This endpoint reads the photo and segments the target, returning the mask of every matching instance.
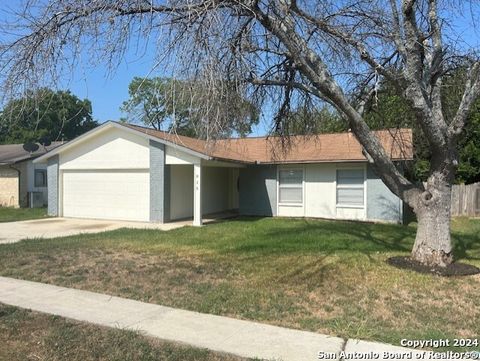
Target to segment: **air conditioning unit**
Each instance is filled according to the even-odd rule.
[[[43,192],[28,192],[29,194],[29,207],[32,208],[39,208],[44,207],[44,201]]]

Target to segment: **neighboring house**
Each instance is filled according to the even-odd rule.
[[[22,144],[16,144],[0,145],[0,206],[9,207],[46,206],[48,201],[47,192],[47,173],[45,164],[33,164],[33,160],[51,150],[62,143],[54,142],[50,146],[46,147],[39,145],[38,150],[33,152],[29,152],[24,149]]]
[[[251,215],[298,217],[313,217],[394,222],[402,222],[402,201],[391,193],[375,173],[363,153],[361,146],[352,133],[325,134],[316,136],[291,136],[287,147],[282,147],[282,138],[268,137],[231,139],[208,142],[133,125],[108,122],[36,159],[34,163],[48,162],[48,208],[51,215],[71,217],[160,222],[192,218],[194,225],[202,225],[202,215],[237,209],[240,214]],[[412,132],[407,129],[380,131],[375,133],[394,161],[412,160]]]

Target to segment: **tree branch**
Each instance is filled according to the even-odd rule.
[[[393,21],[393,33],[392,35],[399,53],[401,54],[401,56],[405,58],[406,56],[405,52],[405,48],[402,37],[403,33],[400,23],[400,19],[399,12],[398,12],[396,0],[390,0],[390,4],[392,13]]]
[[[441,79],[441,75],[443,75],[443,48],[441,30],[437,13],[437,5],[436,0],[429,0],[429,5],[428,15],[433,46],[433,51],[429,51],[429,54],[427,58],[429,66],[426,68],[427,72],[424,77],[428,77],[428,83],[431,89],[432,105],[434,111],[437,110],[438,116],[445,122],[441,109],[442,105],[441,94],[441,87],[442,83]]]
[[[247,81],[251,84],[258,86],[268,86],[287,87],[294,88],[308,94],[311,94],[333,106],[336,106],[331,101],[331,100],[323,96],[323,94],[313,87],[300,82],[283,80],[273,79],[252,78],[248,78]]]
[[[447,150],[447,126],[437,107],[434,113],[432,106],[424,79],[424,57],[425,57],[423,40],[418,27],[414,7],[417,0],[403,0],[403,5],[402,7],[406,42],[405,47],[406,60],[404,73],[409,85],[405,93],[411,103],[416,115],[418,121],[431,146],[436,153],[441,153]]]
[[[453,139],[460,135],[465,125],[467,117],[470,112],[471,107],[476,100],[480,97],[480,61],[476,61],[471,67],[468,73],[464,93],[457,111],[455,116],[450,124],[448,128],[448,133],[450,138]]]
[[[361,59],[366,62],[369,66],[395,84],[398,84],[398,78],[399,74],[394,73],[385,67],[385,63],[383,64],[379,63],[368,51],[364,44],[356,39],[351,35],[336,28],[330,25],[326,22],[313,16],[312,16],[296,6],[296,2],[291,8],[295,13],[316,26],[323,31],[346,43],[352,46],[359,54]],[[389,59],[394,58],[391,55]]]
[[[375,85],[371,87],[370,88],[370,89],[365,91],[359,96],[356,110],[359,114],[363,116],[365,108],[365,107],[368,102],[376,92],[376,87]]]
[[[282,17],[264,14],[258,7],[256,12],[259,20],[265,27],[281,40],[290,53],[296,65],[316,89],[348,119],[353,131],[369,156],[373,159],[382,179],[393,192],[405,199],[414,199],[410,195],[414,192],[418,191],[413,184],[404,177],[395,166],[383,147],[378,138],[374,136],[360,114],[354,109],[337,83],[333,78],[319,55],[312,51],[302,38],[295,31],[289,16]]]

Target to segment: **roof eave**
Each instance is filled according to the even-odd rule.
[[[230,158],[224,158],[220,157],[212,156],[210,160],[214,160],[226,162],[242,164],[250,164],[250,165],[258,163],[256,161],[232,159]]]
[[[280,164],[304,164],[327,163],[360,163],[365,162],[363,163],[368,163],[367,159],[332,159],[328,160],[298,160],[276,161],[269,161],[265,162],[261,161],[254,162],[257,164],[271,165]],[[392,158],[391,161],[409,161],[413,160],[413,158]]]
[[[164,139],[157,137],[151,135],[133,128],[125,126],[120,123],[112,121],[107,121],[101,125],[64,144],[53,149],[41,156],[35,159],[33,163],[39,163],[44,162],[53,156],[54,156],[89,138],[99,132],[109,128],[117,128],[143,137],[147,139],[162,143],[185,152],[189,154],[205,160],[212,160],[212,157],[202,153],[193,150],[187,147],[182,146]]]
[[[28,156],[21,158],[17,158],[6,161],[0,162],[0,165],[11,165],[16,164],[27,161],[32,160],[33,160],[39,157],[41,155],[37,155],[33,156]]]

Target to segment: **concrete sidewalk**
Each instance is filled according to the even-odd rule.
[[[148,335],[170,341],[179,342],[202,348],[233,354],[244,357],[274,360],[297,361],[319,360],[319,352],[339,355],[342,350],[349,352],[393,351],[404,352],[409,350],[394,346],[354,340],[345,340],[315,333],[278,327],[247,321],[182,310],[101,294],[33,282],[0,277],[0,302],[2,303],[109,327],[116,327],[140,331]]]
[[[167,231],[186,226],[192,225],[192,220],[190,219],[172,221],[167,223],[145,222],[122,221],[57,217],[11,222],[0,222],[0,244],[14,243],[24,239],[44,239],[69,236],[88,233],[97,233],[115,230],[120,228],[141,229],[155,229]],[[214,223],[226,219],[236,217],[238,213],[232,212],[222,212],[218,213],[204,215],[203,224]]]

